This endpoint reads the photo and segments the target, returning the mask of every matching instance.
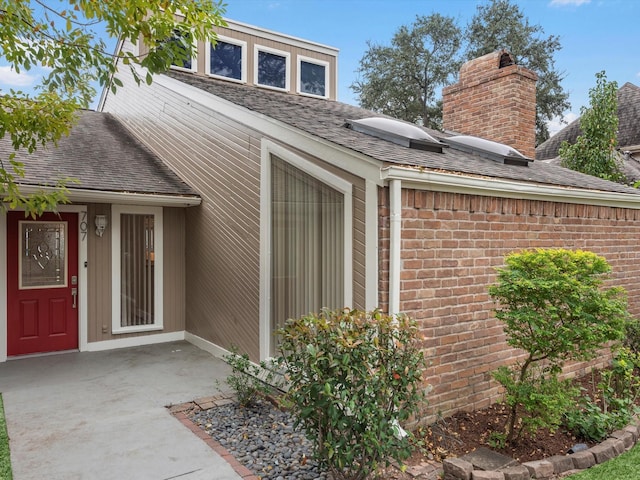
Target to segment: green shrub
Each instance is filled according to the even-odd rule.
[[[223,356],[223,359],[232,367],[232,373],[226,377],[226,382],[230,388],[234,391],[237,400],[240,405],[245,407],[251,405],[258,397],[269,394],[273,392],[277,374],[264,361],[257,365],[250,361],[248,354],[239,354],[234,346],[229,354]]]
[[[623,343],[629,350],[637,355],[640,355],[640,322],[636,319],[631,319],[626,326],[625,337]],[[640,367],[640,365],[636,366]]]
[[[591,252],[560,249],[539,250],[508,254],[505,267],[498,269],[498,282],[489,288],[490,296],[497,302],[496,317],[503,322],[508,344],[527,352],[524,361],[512,368],[500,370],[493,375],[504,386],[510,409],[505,431],[508,443],[512,441],[524,430],[517,425],[522,424],[521,409],[545,413],[538,423],[526,425],[530,429],[542,427],[556,428],[570,397],[569,392],[556,402],[553,395],[564,393],[557,377],[566,361],[591,359],[609,341],[623,338],[628,315],[624,290],[620,288],[603,288],[603,283],[608,277],[610,267],[605,259]]]
[[[504,398],[505,403],[510,407],[510,411],[516,410],[518,415],[512,432],[508,430],[502,432],[505,443],[519,437],[522,432],[534,433],[541,428],[547,428],[554,432],[564,421],[564,413],[574,406],[579,392],[578,388],[573,388],[570,381],[563,381],[558,378],[557,372],[535,366],[527,369],[523,377],[520,370],[507,367],[502,367],[495,371],[493,375],[495,379],[499,381],[505,389]],[[511,438],[508,433],[512,433]]]
[[[589,440],[600,441],[613,431],[628,425],[637,411],[636,401],[640,390],[640,379],[635,373],[640,357],[626,347],[619,346],[613,350],[613,356],[610,368],[601,371],[601,381],[597,384],[598,400],[593,400],[586,395],[578,405],[579,409],[573,409],[565,414],[565,423],[568,429],[578,436]]]
[[[288,400],[299,424],[303,426],[309,439],[314,443],[314,454],[321,465],[332,473],[335,479],[363,479],[372,473],[381,462],[387,462],[390,456],[400,462],[411,454],[409,441],[400,426],[419,411],[424,402],[423,375],[425,360],[420,347],[417,325],[405,316],[394,318],[376,311],[368,312],[345,309],[288,321],[281,332],[281,357],[289,382]]]

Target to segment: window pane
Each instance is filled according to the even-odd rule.
[[[172,62],[172,65],[190,70],[192,70],[192,59],[191,57],[192,41],[191,37],[182,35],[177,31],[175,31],[174,34],[169,41],[173,44],[174,48],[180,52],[181,54],[187,57],[181,60],[176,59],[176,60]]]
[[[218,41],[216,45],[210,48],[210,73],[221,76],[238,80],[242,80],[242,46],[220,41]]]
[[[67,283],[66,276],[66,222],[34,222],[20,222],[21,245],[20,247],[21,253],[19,261],[20,277],[20,288],[64,287]]]
[[[325,83],[326,79],[325,72],[325,66],[307,62],[301,60],[300,85],[301,92],[321,96],[325,96]]]
[[[120,214],[121,244],[121,327],[141,325],[154,325],[154,263],[155,258],[154,245],[154,216],[138,214]]]
[[[260,51],[258,53],[258,84],[280,88],[286,88],[286,57],[268,52]]]
[[[323,308],[337,309],[343,307],[344,297],[344,195],[275,156],[272,160],[272,280],[272,297],[271,314],[273,333],[282,326],[286,320],[319,311]],[[277,339],[274,334],[271,343],[275,353]]]

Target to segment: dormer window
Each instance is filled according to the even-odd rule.
[[[195,72],[197,68],[197,60],[193,57],[192,52],[196,51],[195,42],[190,35],[182,33],[178,30],[174,30],[172,37],[167,42],[174,45],[176,50],[179,50],[187,55],[183,59],[172,62],[171,68],[184,71]]]
[[[329,71],[329,63],[305,57],[299,55],[298,60],[298,93],[326,98],[328,97]]]
[[[285,91],[289,89],[290,53],[259,46],[255,46],[255,63],[256,65],[254,82],[258,85]]]
[[[216,45],[208,44],[206,66],[207,64],[207,74],[215,77],[242,82],[246,82],[247,60],[246,56],[247,44],[246,42],[221,36],[219,36]]]

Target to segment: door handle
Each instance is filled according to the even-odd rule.
[[[72,287],[71,292],[73,299],[73,303],[72,308],[76,309],[77,307],[77,298],[78,290],[77,288],[73,288]]]

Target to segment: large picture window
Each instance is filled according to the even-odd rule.
[[[263,47],[256,47],[256,57],[255,61],[257,66],[255,70],[255,84],[268,87],[284,90],[289,90],[289,59],[290,57],[288,53],[270,49]]]
[[[275,353],[277,339],[274,332],[284,325],[287,319],[318,312],[324,308],[337,309],[345,306],[345,254],[346,236],[350,236],[350,232],[345,232],[345,194],[335,189],[309,174],[279,158],[274,156],[271,161],[271,320],[271,354]]]
[[[155,208],[113,206],[112,231],[113,302],[112,306],[113,322],[112,329],[113,333],[123,333],[162,329],[163,325],[162,298],[162,208]]]
[[[225,37],[219,36],[216,45],[208,44],[207,73],[213,76],[244,82],[246,81],[246,43],[238,40],[232,39]]]

